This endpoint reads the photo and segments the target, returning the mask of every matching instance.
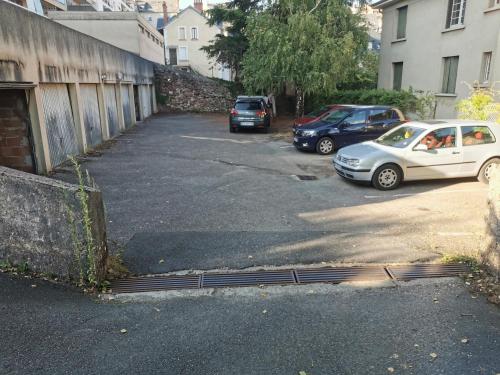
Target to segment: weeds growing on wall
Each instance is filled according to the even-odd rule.
[[[85,182],[79,163],[74,157],[70,157],[70,160],[73,165],[78,181],[78,188],[76,193],[76,197],[78,201],[80,212],[77,216],[68,205],[68,219],[71,229],[71,238],[75,248],[75,255],[79,269],[80,286],[87,283],[92,287],[97,286],[96,261],[97,248],[93,238],[92,229],[92,221],[90,216],[89,201],[89,196],[85,190]],[[86,176],[87,184],[93,185],[93,182],[87,172]],[[81,236],[78,230],[78,224],[82,225],[82,231]],[[82,217],[79,219],[76,217]]]

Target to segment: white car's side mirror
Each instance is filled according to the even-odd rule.
[[[414,148],[415,151],[428,151],[428,149],[427,145],[421,143],[417,145]]]

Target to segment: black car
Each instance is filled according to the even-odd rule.
[[[229,115],[229,128],[230,132],[235,132],[241,129],[261,129],[267,133],[271,122],[271,115],[269,110],[263,97],[238,97]]]
[[[324,155],[333,153],[336,149],[353,144],[375,139],[394,127],[406,121],[404,116],[400,110],[396,108],[385,106],[370,106],[340,105],[334,110],[329,112],[323,117],[316,121],[300,126],[293,126],[294,138],[294,145],[297,149],[315,151],[320,154]]]

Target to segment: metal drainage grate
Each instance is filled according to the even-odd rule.
[[[463,264],[417,264],[413,265],[389,266],[386,268],[391,277],[396,280],[408,280],[422,278],[447,277],[457,276],[464,273],[467,273],[469,269],[467,265]]]
[[[297,178],[302,181],[307,181],[316,180],[318,179],[317,176],[311,175],[296,175]]]
[[[272,285],[277,285],[295,284],[295,279],[293,274],[293,270],[277,270],[275,271],[262,271],[252,272],[230,273],[208,274],[203,275],[202,282],[202,287],[209,288],[236,287],[241,286]]]
[[[385,271],[383,267],[341,267],[337,268],[329,267],[328,268],[306,269],[297,269],[296,271],[298,283],[302,284],[323,282],[338,283],[351,281],[384,280],[391,279]]]
[[[200,275],[181,275],[179,276],[168,276],[146,277],[142,277],[130,278],[113,281],[111,284],[112,293],[130,293],[165,290],[186,289],[195,289],[200,287]]]
[[[417,264],[413,265],[390,266],[386,267],[379,266],[335,267],[292,269],[246,272],[216,273],[207,273],[199,275],[182,275],[147,277],[138,277],[116,280],[111,283],[111,289],[113,293],[131,293],[166,290],[237,287],[265,285],[281,285],[319,283],[337,283],[353,281],[372,281],[392,279],[405,281],[414,279],[457,276],[469,271],[468,266],[463,264]]]

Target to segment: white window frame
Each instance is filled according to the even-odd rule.
[[[492,51],[488,51],[483,53],[481,68],[480,83],[483,84],[488,84],[490,80],[491,76],[491,69],[492,65],[493,55]]]
[[[179,46],[178,49],[177,54],[177,58],[178,62],[183,61],[183,62],[188,61],[189,61],[188,52],[188,47],[186,46]],[[185,49],[185,58],[182,58],[181,51],[181,49]]]
[[[178,29],[178,40],[186,40],[186,27],[184,26],[179,26]],[[183,35],[181,35],[181,30],[183,30]]]
[[[447,20],[447,24],[448,28],[458,27],[459,26],[464,25],[465,17],[465,13],[467,0],[449,0],[449,5],[450,9],[447,15],[448,19]]]
[[[191,27],[190,30],[191,36],[191,40],[198,40],[199,38],[199,34],[198,27]],[[193,37],[193,31],[195,32]]]

